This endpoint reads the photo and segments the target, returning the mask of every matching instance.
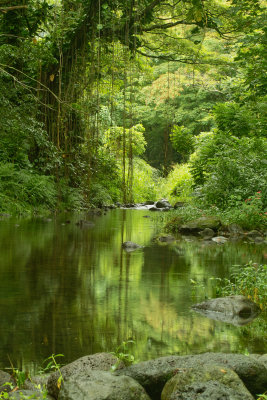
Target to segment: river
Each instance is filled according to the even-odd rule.
[[[16,368],[34,370],[51,354],[64,354],[64,364],[84,355],[105,351],[114,351],[121,342],[132,339],[136,342],[129,347],[136,360],[145,360],[165,355],[198,353],[209,351],[261,353],[265,351],[263,338],[246,335],[244,328],[209,319],[191,310],[192,305],[214,295],[214,277],[220,278],[229,277],[233,265],[241,265],[250,261],[262,263],[267,252],[261,244],[229,242],[223,245],[214,243],[206,244],[201,241],[188,239],[169,244],[152,241],[160,227],[151,212],[144,210],[113,210],[102,216],[90,216],[91,225],[85,226],[75,224],[83,217],[77,214],[63,215],[50,219],[26,219],[4,218],[0,221],[0,309],[1,315],[0,338],[0,368],[9,366],[11,361]],[[122,250],[121,243],[130,240],[144,246],[133,252]]]

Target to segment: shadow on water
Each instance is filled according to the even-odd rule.
[[[90,217],[91,224],[75,224],[82,218],[76,215],[61,216],[53,220],[16,220],[12,218],[0,221],[0,262],[1,266],[0,297],[1,324],[0,329],[0,367],[9,365],[8,356],[16,367],[33,369],[51,354],[64,353],[66,363],[84,355],[102,351],[112,351],[124,340],[132,338],[137,342],[132,350],[136,359],[143,360],[169,354],[187,354],[207,351],[240,352],[247,350],[254,352],[264,352],[264,339],[245,337],[239,327],[207,318],[190,310],[191,305],[214,295],[214,284],[210,277],[228,277],[232,265],[263,261],[264,247],[259,245],[245,243],[205,244],[200,241],[182,241],[158,244],[152,241],[158,227],[151,218],[144,218],[148,211],[124,210],[114,210],[100,217]],[[120,245],[125,241],[133,241],[145,247],[127,254]]]

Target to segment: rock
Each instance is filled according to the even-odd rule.
[[[264,354],[260,356],[258,360],[264,364],[267,370],[267,354]]]
[[[0,213],[0,217],[7,218],[11,217],[11,214],[6,213],[2,212]]]
[[[155,202],[153,201],[146,201],[142,204],[145,205],[154,205]]]
[[[149,208],[149,211],[161,211],[164,209],[158,208],[155,206],[153,206]]]
[[[35,376],[31,376],[31,378],[30,379],[26,379],[24,383],[23,388],[24,389],[35,391],[38,387],[39,391],[44,387],[46,387],[49,377],[50,379],[51,374],[49,372],[48,374],[44,374]]]
[[[246,237],[253,239],[260,237],[262,237],[262,235],[259,231],[255,230],[251,230],[253,231],[250,231],[246,233]]]
[[[244,234],[243,229],[237,224],[233,224],[235,223],[228,225],[228,227],[227,227],[230,234],[230,235],[237,236],[243,236]]]
[[[261,362],[253,359],[244,355],[236,354],[212,353],[204,353],[204,354],[184,356],[172,356],[162,357],[157,359],[139,363],[115,372],[116,375],[126,375],[131,377],[137,381],[142,385],[153,400],[160,400],[160,394],[166,382],[179,370],[196,367],[201,369],[208,365],[214,365],[221,366],[223,369],[228,368],[236,372],[247,388],[253,394],[264,393],[267,386],[267,371],[265,365]]]
[[[131,378],[126,376],[117,376],[109,372],[99,371],[89,371],[85,372],[81,371],[64,380],[58,398],[60,400],[151,400],[141,385]]]
[[[196,234],[201,231],[202,231],[207,228],[211,229],[216,232],[218,232],[217,231],[221,224],[220,220],[218,218],[210,216],[205,216],[207,217],[202,217],[188,222],[179,227],[179,229],[180,233],[185,234]]]
[[[69,379],[74,375],[85,374],[89,373],[94,370],[109,371],[113,365],[117,362],[117,357],[109,353],[96,353],[96,354],[85,356],[74,361],[73,362],[62,367],[60,370],[64,381]],[[57,385],[60,374],[58,370],[50,375],[47,384],[48,393],[52,396],[56,398],[58,397],[59,390]],[[122,363],[120,367],[124,366]]]
[[[184,202],[176,202],[174,205],[174,209],[177,209],[185,206],[187,204]]]
[[[228,240],[226,237],[222,236],[216,236],[218,237],[213,237],[212,240],[213,241],[217,243],[218,244],[223,244],[227,242]]]
[[[135,243],[130,241],[127,241],[122,243],[122,248],[127,251],[130,252],[142,247],[142,246],[139,245]]]
[[[255,303],[244,296],[240,295],[235,295],[219,298],[211,299],[207,301],[193,305],[192,308],[195,310],[210,311],[224,314],[231,316],[238,316],[245,319],[250,318],[259,314],[260,309]]]
[[[22,389],[24,390],[18,390],[9,394],[10,399],[14,399],[21,400],[25,399],[48,400],[54,400],[54,398],[49,395],[48,396],[46,392],[43,393],[37,390],[26,390]]]
[[[16,385],[15,381],[12,376],[8,373],[1,370],[0,371],[0,393],[3,392],[10,392],[11,390],[11,389],[10,385],[5,385],[6,383],[10,383],[11,385],[15,387]]]
[[[202,238],[204,239],[208,239],[212,238],[215,234],[216,233],[212,230],[214,229],[206,228],[204,230],[199,232],[200,236],[204,237]]]
[[[164,387],[161,398],[163,400],[226,400],[253,400],[253,396],[249,392],[235,372],[227,368],[219,367],[215,365],[209,365],[202,368],[203,369],[195,368],[182,371],[178,371],[175,376],[168,381]]]
[[[93,222],[85,220],[79,220],[77,223],[76,221],[76,225],[82,228],[88,228],[93,227],[96,225]]]
[[[158,208],[171,208],[171,204],[167,201],[169,200],[163,199],[160,200],[155,203],[155,206]]]
[[[170,235],[165,235],[167,236],[161,236],[157,238],[158,241],[163,242],[172,242],[176,240],[175,237],[174,237]]]

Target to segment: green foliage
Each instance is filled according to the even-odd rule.
[[[251,125],[252,121],[252,116],[250,110],[246,107],[236,103],[232,102],[226,103],[219,103],[214,106],[213,112],[216,124],[219,130],[226,133],[232,133],[235,137],[248,136],[253,128]]]
[[[194,148],[194,140],[192,134],[190,134],[190,131],[183,126],[180,126],[174,125],[171,131],[170,138],[172,145],[176,151],[180,154],[182,159],[186,161],[191,153],[193,152]]]
[[[262,191],[262,197],[263,209],[267,204],[267,193],[265,184],[267,177],[267,171],[265,163],[265,156],[267,148],[267,143],[265,139],[261,138],[237,138],[233,136],[227,136],[219,132],[212,135],[208,135],[199,145],[196,152],[191,158],[190,165],[192,174],[199,198],[205,205],[215,205],[221,208],[226,208],[231,206],[231,199],[235,196],[241,200],[245,200],[258,191]]]
[[[169,199],[173,204],[177,201],[183,201],[187,202],[191,199],[193,188],[193,180],[189,168],[188,164],[176,164],[172,169],[166,178],[160,180],[159,182],[157,194],[158,194],[158,197],[164,197]]]
[[[133,169],[134,173],[133,178],[133,198],[135,202],[141,202],[149,200],[155,201],[157,198],[157,189],[159,184],[158,177],[158,171],[150,166],[147,162],[140,158],[134,157]]]
[[[267,281],[267,265],[261,265],[250,262],[250,263],[244,266],[239,265],[235,267],[235,271],[231,274],[230,279],[222,279],[217,278],[217,283],[220,283],[217,287],[217,295],[228,295],[241,294],[247,297],[252,300],[259,305],[262,310],[267,310],[267,295],[266,291]]]
[[[126,366],[128,366],[132,365],[135,361],[134,355],[130,353],[129,352],[128,348],[129,344],[133,344],[136,343],[132,340],[126,340],[128,341],[123,341],[122,344],[117,347],[115,351],[115,352],[110,353],[117,357],[117,362],[112,366],[111,370],[114,371],[118,369],[121,363],[122,363]]]
[[[1,211],[9,211],[11,210],[15,213],[21,213],[36,209],[39,207],[43,207],[47,209],[52,209],[56,206],[57,194],[56,185],[51,177],[37,174],[29,170],[16,168],[14,164],[8,164],[0,163],[0,207]]]
[[[124,142],[125,140],[125,152],[126,156],[135,156],[143,154],[145,150],[146,142],[144,136],[145,129],[142,124],[138,124],[129,129],[125,129],[122,127],[112,127],[106,131],[104,141],[104,147],[108,149],[119,157],[122,157],[123,152]]]
[[[230,223],[235,223],[239,225],[243,228],[247,230],[255,229],[256,228],[264,230],[267,226],[267,209],[263,207],[262,196],[261,192],[257,192],[256,194],[245,200],[241,202],[240,196],[231,196],[230,200],[232,204],[230,204],[228,209],[223,212],[224,221]]]

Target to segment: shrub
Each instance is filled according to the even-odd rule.
[[[191,173],[190,173],[188,164],[176,164],[171,171],[167,177],[161,180],[157,191],[158,197],[164,197],[168,198],[170,202],[183,201],[187,201],[191,199],[192,192],[193,180]]]

